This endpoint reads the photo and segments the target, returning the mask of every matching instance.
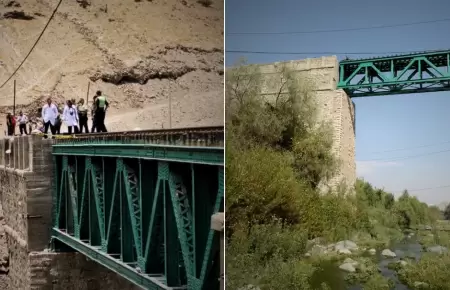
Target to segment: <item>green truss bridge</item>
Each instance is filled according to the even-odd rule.
[[[55,251],[76,250],[145,289],[177,289],[210,290],[219,289],[220,263],[219,234],[211,228],[211,215],[223,211],[224,187],[224,127],[201,128],[78,135],[71,139],[59,139],[54,141],[52,152],[54,161],[52,245]]]
[[[339,63],[339,77],[338,88],[343,89],[350,98],[384,95],[446,91],[450,91],[450,50],[444,51],[431,51],[402,55],[353,60],[344,60]]]

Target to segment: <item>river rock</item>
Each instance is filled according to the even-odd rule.
[[[343,248],[339,248],[337,251],[338,254],[351,255],[352,253],[349,249]]]
[[[396,254],[390,250],[388,249],[384,249],[381,254],[381,255],[385,257],[392,258],[396,257]]]
[[[397,264],[400,264],[401,266],[405,266],[409,263],[405,262],[407,261],[401,260],[397,262],[399,263]]]
[[[339,268],[340,269],[347,272],[351,272],[352,273],[356,271],[356,270],[355,266],[351,263],[344,263],[340,265]]]
[[[357,267],[359,263],[351,258],[346,258],[343,263],[346,264],[350,264],[354,266],[355,267]]]
[[[442,254],[448,251],[449,250],[445,247],[437,245],[437,246],[428,247],[427,250],[428,252],[439,253],[437,254]]]
[[[347,249],[353,251],[359,250],[357,244],[352,241],[348,240],[343,240],[345,241],[341,241],[335,244],[335,250],[338,251],[340,250],[338,249]]]
[[[429,285],[427,283],[423,282],[416,281],[415,283],[414,281],[414,287],[420,289],[430,288],[429,287]]]
[[[376,254],[376,249],[372,248],[368,250],[369,254],[374,255]]]

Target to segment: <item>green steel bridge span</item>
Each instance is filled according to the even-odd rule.
[[[211,230],[211,215],[223,210],[224,188],[224,127],[200,128],[125,132],[78,135],[70,139],[57,139],[53,145],[54,171],[52,245],[55,251],[78,251],[145,289],[219,289],[220,252],[217,232]]]
[[[446,91],[450,91],[450,50],[442,51],[429,51],[410,54],[352,60],[344,60],[339,63],[339,77],[338,88],[343,89],[350,98],[359,97],[415,93]]]

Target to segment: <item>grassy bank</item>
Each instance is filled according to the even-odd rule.
[[[247,66],[227,72],[226,93],[226,123],[227,135],[226,158],[226,212],[227,254],[226,259],[227,289],[250,289],[248,285],[253,285],[263,289],[342,289],[348,282],[365,284],[364,289],[390,289],[391,283],[377,272],[374,258],[364,257],[365,248],[385,248],[391,241],[403,238],[402,231],[416,225],[433,223],[435,218],[428,206],[405,192],[396,200],[392,194],[376,188],[366,181],[358,180],[354,189],[341,188],[333,192],[324,193],[320,188],[336,173],[339,163],[331,152],[332,140],[329,124],[318,122],[313,90],[307,81],[298,80],[287,68],[280,69],[281,78],[274,80],[277,93],[268,100],[258,95],[261,85],[261,78],[257,67]],[[350,240],[358,244],[358,271],[343,276],[336,268],[343,262],[346,256],[333,253],[311,254],[311,248],[314,244],[327,245],[344,240]]]

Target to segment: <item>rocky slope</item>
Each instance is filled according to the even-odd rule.
[[[223,125],[223,0],[125,0],[91,1],[79,0],[65,0],[34,50],[15,77],[17,84],[16,106],[33,115],[48,95],[60,102],[69,98],[86,98],[88,82],[90,82],[89,100],[98,89],[104,91],[112,105],[107,117],[107,126],[110,131],[140,129],[169,128],[169,103],[171,103],[171,127]],[[0,0],[0,85],[8,78],[29,51],[57,4],[58,0]],[[11,111],[13,102],[13,81],[11,80],[0,91],[0,113]],[[0,122],[5,118],[0,116]]]
[[[89,100],[97,90],[101,90],[109,97],[112,107],[107,116],[106,122],[110,131],[137,129],[169,128],[169,103],[171,103],[171,127],[223,125],[223,0],[111,0],[105,1],[87,0],[64,0],[41,40],[14,78],[17,83],[16,111],[23,110],[30,115],[35,115],[47,97],[51,96],[59,102],[72,98],[86,98],[88,83],[90,82]],[[9,77],[26,55],[42,30],[59,0],[0,0],[0,85]],[[13,96],[13,79],[0,90],[0,136],[4,131],[5,112],[12,112]],[[7,271],[7,255],[2,226],[2,218],[0,206],[0,289],[5,289],[8,277],[4,275]]]

